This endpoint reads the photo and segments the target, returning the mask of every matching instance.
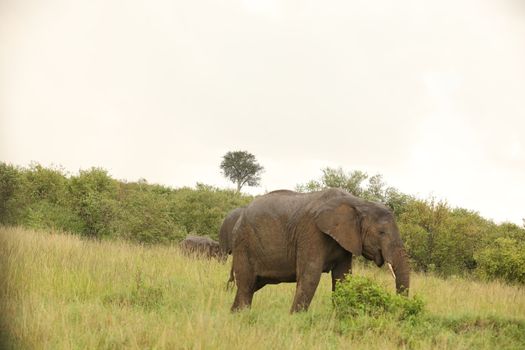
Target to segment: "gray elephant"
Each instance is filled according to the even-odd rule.
[[[180,244],[180,248],[183,253],[187,255],[203,256],[209,258],[216,258],[220,259],[219,243],[207,237],[192,235],[188,235]]]
[[[232,250],[234,238],[233,231],[234,233],[234,228],[238,220],[241,216],[244,209],[244,207],[240,207],[233,210],[228,213],[221,226],[219,233],[219,246],[221,257],[221,261],[225,262],[229,254],[232,254]],[[234,281],[233,266],[231,267],[229,280],[227,282],[227,289],[229,289]]]
[[[234,227],[241,215],[245,207],[241,207],[233,210],[228,213],[221,226],[219,233],[219,245],[221,253],[226,257],[232,253],[232,249],[234,237],[233,236],[233,231]]]
[[[323,191],[308,193],[299,193],[285,190],[275,191],[255,199],[244,211],[235,229],[236,237],[233,248],[233,269],[237,286],[237,290],[232,311],[251,306],[253,294],[267,284],[275,284],[283,282],[297,282],[295,295],[290,312],[295,312],[308,309],[323,272],[331,272],[333,291],[338,280],[343,280],[346,274],[351,271],[352,257],[362,255],[380,267],[386,262],[395,278],[397,292],[408,295],[410,270],[407,256],[392,212],[384,205],[358,198],[341,189],[328,189]]]

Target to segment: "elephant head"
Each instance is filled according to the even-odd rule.
[[[374,261],[377,266],[381,267],[386,263],[395,279],[397,292],[408,295],[410,272],[408,260],[393,214],[388,208],[381,204],[363,200],[346,193],[340,196],[325,201],[317,208],[315,219],[318,229],[331,237],[346,250],[357,256],[362,254],[366,259]]]

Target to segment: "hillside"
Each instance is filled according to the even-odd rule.
[[[0,286],[2,324],[1,337],[6,348],[83,349],[174,349],[178,348],[205,349],[261,349],[276,348],[299,349],[355,348],[382,349],[394,348],[517,349],[525,347],[525,294],[523,288],[495,282],[483,282],[452,278],[446,280],[418,273],[413,274],[411,292],[419,295],[426,302],[427,316],[420,321],[394,322],[386,318],[373,319],[359,318],[349,322],[342,322],[335,317],[331,303],[329,276],[324,274],[309,312],[293,315],[288,314],[295,285],[287,284],[265,287],[255,295],[253,309],[232,315],[229,310],[235,293],[225,289],[230,263],[223,265],[214,261],[193,259],[182,256],[175,246],[144,246],[122,241],[98,241],[82,239],[78,236],[0,226],[0,257],[2,264]],[[355,264],[354,274],[368,276],[393,291],[393,284],[387,270]]]

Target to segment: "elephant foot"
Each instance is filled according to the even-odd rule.
[[[233,304],[231,308],[231,312],[236,312],[241,310],[246,309],[251,307],[251,300],[253,296],[253,294],[250,298],[250,296],[244,297],[245,298],[239,296],[239,293],[237,293]]]
[[[312,300],[319,282],[321,274],[320,272],[309,275],[305,275],[302,279],[298,281],[295,295],[294,300],[292,304],[291,313],[299,312],[303,311],[307,311]]]
[[[290,310],[290,314],[301,312],[305,312],[308,311],[309,305],[301,304],[294,304]]]

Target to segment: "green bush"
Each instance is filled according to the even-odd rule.
[[[339,318],[344,318],[364,316],[378,317],[387,314],[402,320],[412,316],[416,316],[424,311],[424,304],[422,300],[417,297],[409,298],[396,294],[392,294],[388,292],[380,285],[368,278],[359,276],[348,276],[344,281],[337,284],[335,292],[333,294],[333,303],[336,313]]]
[[[21,206],[16,204],[16,198],[22,193],[21,188],[22,173],[20,169],[12,165],[1,162],[0,165],[0,224],[9,224],[16,223],[16,217]]]
[[[132,189],[128,188],[125,195],[120,202],[121,203],[119,217],[115,224],[118,229],[117,235],[129,240],[145,243],[169,243],[182,240],[187,234],[185,230],[180,228],[175,222],[171,216],[170,208],[169,193],[165,193],[158,191],[152,186],[147,186],[143,184]]]
[[[84,231],[84,224],[80,217],[73,212],[70,208],[43,200],[35,203],[27,207],[24,213],[24,219],[25,226],[37,229],[56,229],[62,231],[74,233],[79,233]]]
[[[119,204],[117,201],[118,188],[118,182],[110,177],[105,170],[97,168],[92,168],[88,170],[81,170],[78,176],[71,177],[69,185],[70,201],[73,211],[80,217],[84,224],[82,235],[91,237],[100,238],[112,235],[118,228],[114,226],[114,221],[117,217],[117,212]]]
[[[24,172],[24,190],[27,198],[32,203],[37,201],[44,200],[54,204],[65,204],[68,198],[68,190],[67,185],[68,181],[62,169],[58,167],[51,167],[47,168],[37,163],[32,163],[27,171]]]
[[[218,239],[218,235],[221,224],[228,212],[235,208],[247,205],[253,198],[234,191],[228,190],[223,190],[213,187],[201,184],[197,184],[197,189],[185,188],[175,190],[170,197],[171,215],[175,223],[186,231],[195,233],[201,235],[206,235],[214,239]]]
[[[149,184],[143,178],[137,182],[129,183],[113,179],[106,170],[99,168],[83,169],[76,175],[69,177],[59,168],[54,167],[48,168],[34,162],[27,168],[17,167],[0,162],[0,223],[37,228],[53,228],[79,234],[83,236],[98,238],[118,237],[144,243],[169,243],[181,240],[190,232],[211,237],[217,239],[219,228],[228,212],[234,208],[244,206],[253,198],[230,190],[225,190],[197,183],[196,188],[187,188],[175,189],[155,184]]]
[[[474,255],[483,245],[483,238],[495,231],[495,225],[481,217],[476,213],[463,209],[451,209],[446,202],[431,199],[427,200],[414,200],[407,204],[403,213],[399,216],[398,221],[400,231],[415,270],[430,272],[434,272],[442,276],[463,275],[474,271],[477,267]]]
[[[517,239],[501,237],[495,240],[494,243],[488,246],[475,255],[478,263],[478,273],[483,277],[489,279],[498,279],[513,283],[518,283],[525,284],[525,241],[518,241]]]

